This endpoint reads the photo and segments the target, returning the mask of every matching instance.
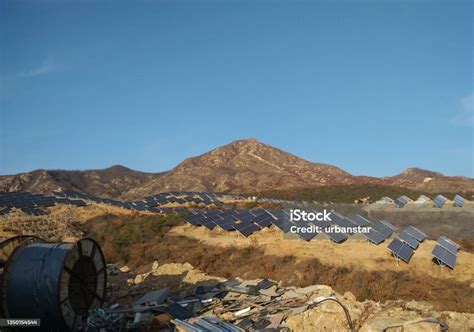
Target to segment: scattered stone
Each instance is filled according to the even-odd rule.
[[[130,272],[130,268],[126,265],[124,266],[119,269],[120,271],[120,272],[124,273],[128,273]]]

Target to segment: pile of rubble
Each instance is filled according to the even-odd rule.
[[[209,276],[195,269],[189,264],[167,264],[160,266],[156,261],[147,273],[131,274],[127,267],[118,268],[109,264],[109,301],[106,308],[96,309],[90,313],[87,324],[87,331],[123,331],[127,330],[148,331],[309,331],[321,330],[379,331],[391,328],[395,331],[401,328],[405,331],[437,331],[449,328],[453,330],[468,330],[474,327],[474,315],[449,312],[435,313],[429,304],[416,302],[390,301],[382,304],[371,301],[357,302],[353,294],[347,291],[344,295],[337,294],[330,286],[316,285],[302,288],[284,287],[274,281],[266,279],[256,280],[225,279]]]

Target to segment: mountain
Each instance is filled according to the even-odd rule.
[[[0,191],[29,191],[37,193],[48,193],[54,190],[73,190],[105,197],[127,199],[138,199],[161,192],[178,190],[243,193],[249,193],[300,188],[315,188],[325,186],[348,185],[363,185],[367,184],[407,188],[430,193],[474,191],[474,179],[463,177],[448,177],[438,173],[416,168],[410,168],[395,176],[380,178],[365,176],[354,176],[335,166],[307,161],[291,154],[253,139],[247,139],[233,142],[201,155],[187,159],[168,172],[160,173],[143,173],[121,166],[115,166],[101,170],[74,171],[56,170],[37,170],[32,172],[0,177]]]
[[[146,173],[133,170],[120,165],[116,165],[105,169],[79,171],[57,170],[37,170],[30,172],[22,173],[15,175],[0,176],[0,191],[27,191],[35,193],[44,193],[49,194],[53,191],[61,190],[65,191],[69,190],[82,192],[108,198],[116,198],[121,196],[132,188],[139,186],[161,175],[163,173]]]
[[[474,179],[463,177],[449,177],[437,172],[430,171],[418,168],[408,168],[402,173],[395,176],[383,179],[390,185],[409,188],[415,190],[434,193],[449,192],[459,193],[465,191],[474,191]]]
[[[474,179],[458,177],[447,177],[442,174],[416,168],[410,168],[398,175],[392,177],[380,178],[365,176],[354,176],[335,166],[307,161],[284,151],[262,143],[254,139],[239,140],[213,150],[202,155],[185,160],[176,167],[162,176],[154,179],[140,187],[134,188],[124,195],[128,198],[137,198],[162,191],[183,190],[243,193],[259,192],[273,190],[285,190],[295,188],[342,185],[359,185],[368,184],[404,187],[432,193],[443,192],[458,192],[474,190]]]
[[[148,194],[162,191],[177,190],[207,191],[218,192],[253,192],[268,188],[276,188],[285,189],[299,187],[351,183],[352,176],[339,168],[330,165],[310,162],[268,145],[261,143],[254,139],[236,141],[199,156],[187,159],[161,177],[157,178],[138,188],[133,188],[126,196],[131,197],[142,197]]]

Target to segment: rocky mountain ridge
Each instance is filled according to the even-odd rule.
[[[240,193],[258,192],[272,190],[282,190],[298,188],[355,184],[377,184],[408,188],[429,192],[453,192],[474,191],[474,179],[463,177],[448,177],[439,173],[416,168],[409,168],[402,173],[391,177],[378,178],[367,176],[355,176],[335,166],[321,163],[314,163],[253,139],[237,140],[201,155],[186,159],[170,171],[161,173],[146,173],[137,171],[118,165],[100,170],[78,171],[54,170],[38,170],[14,175],[0,176],[0,191],[28,191],[38,193],[49,193],[54,190],[73,190],[110,198],[137,199],[160,192],[180,190]]]

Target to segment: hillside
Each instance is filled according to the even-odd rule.
[[[247,139],[233,142],[201,155],[187,159],[168,172],[160,173],[146,173],[132,170],[122,166],[115,166],[101,170],[74,171],[58,170],[40,170],[8,176],[0,176],[0,191],[29,191],[35,193],[49,193],[53,190],[73,190],[104,197],[126,199],[138,199],[161,192],[178,190],[241,193],[251,193],[292,190],[306,188],[319,188],[337,186],[379,186],[410,189],[417,192],[430,193],[460,193],[474,190],[474,179],[463,177],[448,177],[443,174],[416,168],[409,168],[400,174],[390,177],[379,178],[367,176],[354,176],[335,166],[307,161],[284,151],[253,139]]]
[[[123,166],[116,165],[105,169],[97,170],[76,171],[58,170],[37,170],[30,172],[14,175],[0,176],[0,191],[28,191],[34,193],[41,193],[48,194],[53,191],[60,190],[64,191],[69,190],[77,191],[108,198],[114,198],[119,197],[125,192],[133,188],[141,185],[160,175],[160,173],[146,173],[132,170]]]

